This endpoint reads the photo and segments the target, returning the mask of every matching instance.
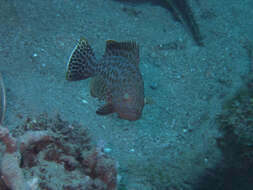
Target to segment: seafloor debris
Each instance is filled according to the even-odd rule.
[[[48,118],[47,114],[43,114],[34,119],[28,118],[24,124],[11,131],[13,137],[9,135],[15,142],[18,141],[19,146],[19,157],[16,157],[16,164],[15,170],[19,171],[21,178],[26,183],[26,179],[37,179],[38,190],[40,189],[47,190],[68,190],[72,189],[79,190],[112,190],[116,189],[117,173],[115,163],[111,158],[104,154],[102,150],[91,144],[89,135],[86,127],[64,121],[58,116],[52,119]],[[33,141],[32,134],[39,134],[43,132],[47,134],[44,138]],[[1,139],[7,147],[4,155],[13,147],[8,145],[5,140],[5,135],[1,135]],[[7,190],[8,189],[3,182],[0,185],[0,189]],[[12,190],[22,190],[11,186],[4,180],[5,184],[9,185]],[[24,139],[28,139],[25,143],[21,143]],[[4,171],[2,170],[1,176],[5,175]],[[21,161],[20,165],[17,164],[19,160]]]
[[[5,95],[5,89],[2,76],[0,72],[0,124],[3,122],[5,111],[6,98]]]
[[[168,3],[169,9],[176,20],[180,22],[188,29],[192,36],[198,46],[203,46],[203,39],[199,29],[199,27],[194,17],[194,15],[187,1],[188,0],[164,0]]]
[[[204,46],[203,39],[199,29],[199,27],[195,19],[195,17],[189,4],[187,0],[118,0],[116,1],[135,3],[141,3],[150,2],[150,3],[155,5],[159,5],[169,10],[172,15],[173,19],[178,22],[182,23],[186,30],[188,30],[191,35],[198,46]],[[142,13],[140,12],[135,13],[135,11],[130,9],[124,8],[123,11],[127,13],[132,13],[131,15],[137,16]]]

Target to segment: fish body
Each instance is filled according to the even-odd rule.
[[[141,116],[144,105],[144,86],[141,74],[139,68],[139,46],[134,42],[117,42],[109,39],[106,43],[106,47],[105,52],[101,60],[97,60],[91,48],[86,39],[82,38],[78,43],[71,55],[67,67],[66,80],[73,81],[81,80],[92,77],[90,84],[90,92],[92,96],[101,100],[105,100],[106,104],[97,109],[96,113],[100,115],[105,115],[116,112],[120,118],[132,121],[139,119]]]

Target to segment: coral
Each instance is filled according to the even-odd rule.
[[[85,169],[86,173],[94,179],[98,179],[102,181],[105,185],[106,183],[106,189],[111,190],[112,190],[116,188],[117,174],[116,167],[114,161],[104,154],[101,149],[95,148],[90,151],[84,154],[83,153],[83,158],[82,163]]]
[[[8,129],[3,127],[4,126],[0,126],[0,138],[2,142],[6,145],[6,149],[2,157],[0,165],[1,175],[1,177],[5,183],[10,189],[15,190],[28,190],[37,189],[37,182],[36,178],[32,179],[32,183],[25,180],[23,173],[19,165],[22,152],[26,150],[26,148],[30,146],[31,144],[40,142],[45,140],[49,140],[50,138],[47,133],[46,131],[34,132],[36,131],[27,133],[19,139],[17,139],[13,138]]]
[[[19,146],[10,146],[5,151],[14,152],[20,146],[18,160],[14,162],[22,175],[22,181],[25,181],[25,178],[33,178],[35,175],[38,179],[38,189],[54,190],[55,189],[69,190],[73,189],[78,190],[112,190],[116,189],[117,175],[116,165],[113,159],[109,158],[103,151],[102,149],[91,144],[91,140],[87,128],[76,123],[70,123],[61,119],[59,115],[54,118],[48,118],[47,114],[43,114],[35,118],[27,118],[24,124],[16,127],[12,132],[13,137],[6,139],[4,134],[1,139],[4,143],[16,145],[15,141],[18,141]],[[49,136],[41,137],[45,130]],[[20,168],[19,166],[19,162],[21,159]]]

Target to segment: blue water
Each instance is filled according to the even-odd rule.
[[[71,122],[75,121],[88,128],[94,144],[102,144],[107,155],[116,161],[118,175],[118,190],[153,190],[253,190],[253,162],[252,158],[253,120],[253,23],[253,1],[249,0],[238,1],[188,0],[131,1],[121,0],[46,0],[42,1],[30,0],[25,1],[11,0],[1,0],[0,5],[0,71],[5,85],[6,97],[6,111],[3,124],[13,131],[28,118],[33,118],[45,112],[53,118],[57,113],[65,120]],[[105,103],[90,96],[89,79],[70,83],[65,79],[66,67],[70,56],[78,41],[82,36],[88,40],[97,58],[100,59],[104,53],[106,40],[127,41],[135,41],[140,47],[140,68],[144,82],[145,104],[140,120],[132,122],[118,118],[116,114],[101,116],[96,114],[96,109]],[[32,170],[24,170],[28,179],[32,174]],[[60,180],[69,175],[67,171],[58,179]],[[37,175],[45,175],[38,172]]]

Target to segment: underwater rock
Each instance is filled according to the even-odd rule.
[[[253,148],[252,150],[253,142],[253,108],[252,110],[253,102],[253,93],[246,87],[242,87],[235,96],[224,104],[222,113],[217,117],[217,123],[222,134],[222,136],[217,139],[217,144],[221,151],[223,157],[220,162],[214,168],[210,168],[205,171],[201,177],[195,188],[192,189],[197,190],[251,190],[253,185],[252,177],[253,173]]]

